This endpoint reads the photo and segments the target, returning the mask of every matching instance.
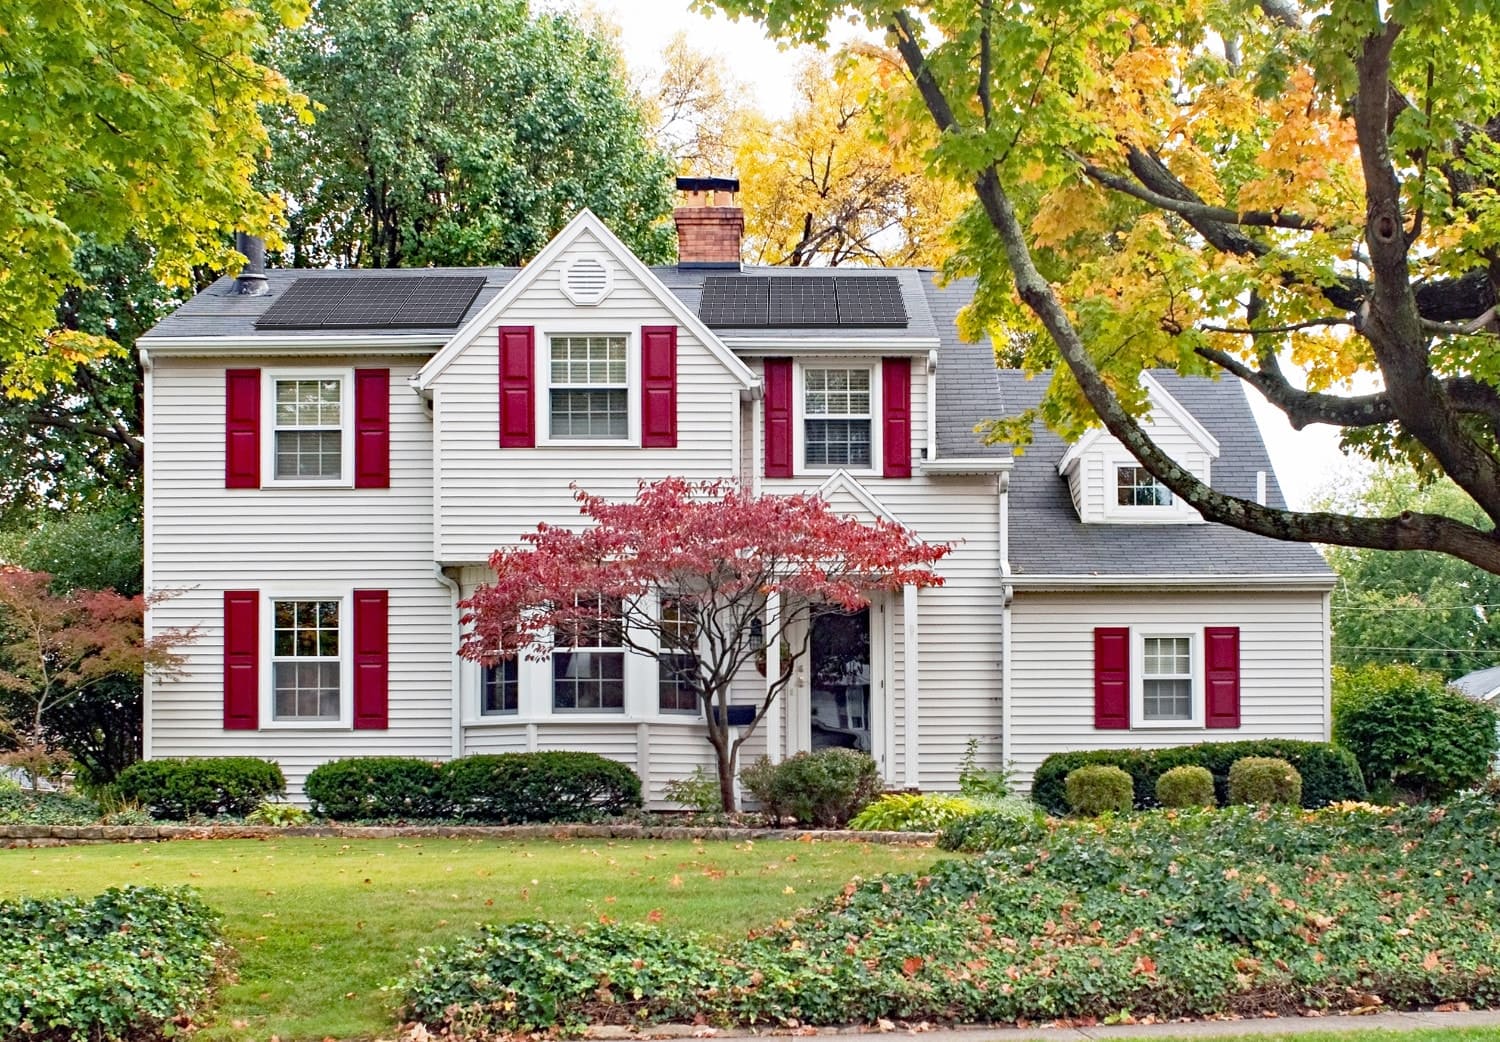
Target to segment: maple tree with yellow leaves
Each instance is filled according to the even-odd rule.
[[[1385,549],[1434,549],[1500,573],[1500,364],[1496,312],[1500,267],[1500,11],[1498,0],[1339,0],[1304,8],[1294,0],[931,0],[902,4],[870,0],[700,0],[701,5],[755,18],[785,42],[823,43],[833,20],[853,15],[886,36],[914,89],[892,92],[889,119],[938,133],[922,157],[929,174],[965,186],[974,205],[957,220],[951,273],[979,276],[965,331],[1026,344],[1024,365],[1052,376],[1038,413],[1067,437],[1101,422],[1160,480],[1208,519],[1273,537]],[[1147,404],[1139,373],[1157,367],[1240,378],[1285,413],[1293,425],[1332,424],[1349,450],[1451,478],[1484,510],[1485,524],[1411,511],[1382,517],[1278,509],[1216,492],[1171,459],[1140,426]],[[1033,415],[996,422],[992,435],[1024,443]]]

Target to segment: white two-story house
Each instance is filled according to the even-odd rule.
[[[892,786],[951,790],[971,738],[986,765],[1012,764],[1022,780],[1052,751],[1276,736],[1323,740],[1329,733],[1329,572],[1315,551],[1204,523],[1100,431],[1068,447],[1043,430],[1024,455],[981,443],[974,425],[1032,404],[1041,384],[996,368],[990,346],[961,342],[953,321],[970,288],[915,269],[774,269],[741,267],[733,181],[685,180],[677,266],[648,269],[590,213],[580,214],[524,269],[264,270],[253,243],[245,272],[216,282],[138,341],[147,374],[146,564],[148,589],[173,594],[151,609],[151,627],[196,627],[182,672],[147,684],[146,756],[256,755],[279,761],[297,793],[308,770],[327,759],[387,753],[445,759],[471,753],[565,748],[595,751],[631,764],[659,804],[665,783],[713,763],[699,708],[646,658],[603,646],[485,669],[457,658],[460,599],[488,577],[487,556],[542,523],[578,523],[570,485],[623,498],[651,478],[734,479],[766,494],[818,489],[841,513],[892,519],[955,549],[939,566],[944,586],[886,596],[855,615],[821,614],[812,624],[812,655],[745,751],[749,758],[838,745],[869,751]],[[1280,503],[1276,481],[1240,385],[1147,374],[1153,434],[1185,465],[1229,493]],[[767,680],[747,668],[735,701],[757,702]]]

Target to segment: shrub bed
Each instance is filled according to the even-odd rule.
[[[327,762],[313,769],[304,781],[304,792],[315,814],[342,821],[442,818],[446,809],[438,793],[441,766],[421,758],[389,756],[352,758]]]
[[[156,817],[168,820],[184,821],[197,817],[209,818],[221,815],[243,817],[268,798],[285,794],[285,780],[278,764],[251,757],[208,757],[192,759],[163,759],[137,762],[122,771],[115,783],[116,790],[124,799],[142,804]]]
[[[1154,750],[1129,749],[1058,753],[1046,758],[1034,774],[1031,798],[1051,814],[1064,815],[1069,809],[1065,794],[1065,780],[1069,772],[1086,765],[1113,765],[1132,775],[1135,807],[1145,809],[1157,807],[1156,784],[1162,773],[1181,765],[1204,766],[1213,775],[1217,802],[1228,803],[1228,771],[1236,760],[1252,756],[1281,758],[1292,764],[1303,778],[1302,805],[1311,809],[1337,802],[1366,799],[1367,792],[1357,760],[1346,750],[1324,743],[1279,739],[1228,742],[1212,742]]]
[[[641,779],[626,765],[598,754],[568,751],[468,756],[443,765],[440,774],[439,791],[446,813],[471,823],[514,824],[581,821],[625,813],[642,805]]]
[[[883,795],[868,805],[849,821],[849,827],[856,831],[890,831],[937,832],[960,819],[981,812],[981,804],[966,797],[940,794],[891,793]]]
[[[765,758],[741,771],[740,779],[769,816],[778,823],[786,817],[794,817],[799,824],[827,828],[843,827],[873,799],[882,787],[877,765],[869,755],[848,749],[834,748],[811,752],[800,752],[775,765]]]
[[[410,1014],[430,1026],[460,1035],[579,1027],[587,1022],[706,1021],[710,1023],[825,1025],[886,1019],[1000,1022],[1078,1017],[1240,1015],[1462,1002],[1492,1007],[1500,998],[1500,932],[1493,920],[1493,894],[1500,889],[1500,808],[1475,800],[1441,810],[1353,808],[1152,812],[1114,820],[1031,823],[1036,835],[977,859],[941,862],[925,875],[891,875],[849,884],[837,898],[736,944],[718,945],[642,925],[594,924],[578,929],[533,922],[488,926],[476,938],[421,954],[414,974],[403,985]]]
[[[172,1021],[189,1014],[207,998],[220,950],[214,913],[189,891],[133,887],[109,890],[95,898],[22,899],[0,902],[0,1039],[105,1040],[148,1037]]]
[[[86,797],[73,793],[24,791],[17,785],[0,782],[0,825],[24,824],[29,825],[57,825],[68,826],[92,824],[100,820],[102,812],[99,806]]]

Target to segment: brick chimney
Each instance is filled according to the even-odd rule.
[[[740,265],[740,249],[744,226],[743,210],[733,200],[739,188],[738,178],[697,177],[679,177],[675,184],[682,198],[673,213],[678,237],[679,265],[683,267],[716,268],[734,268]]]

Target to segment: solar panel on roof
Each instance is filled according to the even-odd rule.
[[[892,276],[836,276],[834,280],[838,306],[838,326],[905,328],[908,322],[898,279]]]
[[[763,327],[768,324],[770,279],[735,276],[710,276],[705,279],[699,310],[700,318],[711,327]]]
[[[769,325],[776,327],[831,327],[840,324],[834,286],[830,280],[820,277],[779,276],[770,278],[769,297]]]
[[[401,277],[352,276],[348,277],[309,277],[296,279],[254,323],[258,329],[312,329],[457,327],[485,282],[484,277],[417,276]]]

